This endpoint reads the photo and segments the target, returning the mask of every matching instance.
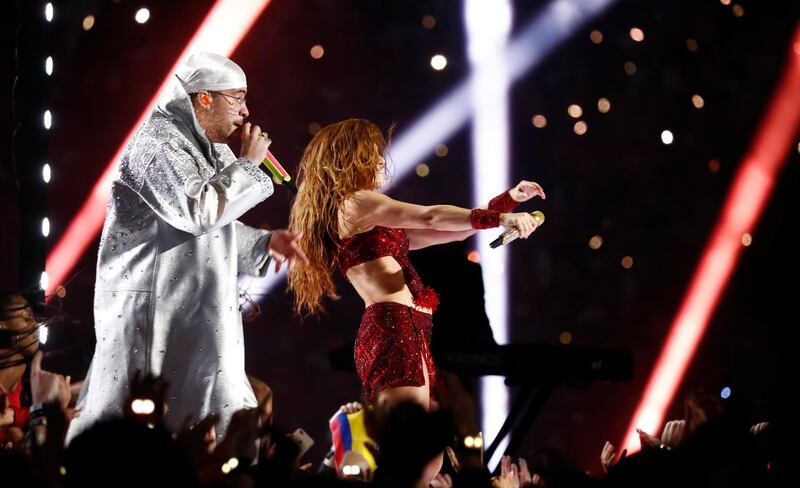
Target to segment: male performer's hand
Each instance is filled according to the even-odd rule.
[[[517,202],[524,202],[529,200],[538,194],[543,199],[547,199],[542,187],[538,183],[524,180],[522,180],[513,188],[509,192],[510,197]]]
[[[289,231],[281,229],[273,232],[268,245],[268,250],[275,261],[275,272],[279,271],[284,261],[288,260],[290,267],[294,265],[295,260],[300,259],[308,266],[309,260],[305,254],[300,248],[298,243],[302,236],[302,233],[293,233]]]
[[[248,122],[241,127],[241,143],[240,156],[248,159],[259,165],[266,156],[266,153],[271,141],[258,125],[253,125]]]

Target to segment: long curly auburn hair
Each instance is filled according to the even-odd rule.
[[[381,158],[388,144],[379,128],[371,122],[361,119],[349,119],[323,127],[308,144],[300,161],[298,175],[298,191],[290,214],[289,227],[293,232],[302,232],[300,247],[310,259],[308,266],[298,262],[288,273],[288,286],[295,296],[294,309],[300,315],[317,314],[324,311],[323,298],[338,299],[333,276],[341,243],[338,231],[338,211],[343,202],[358,190],[374,190],[382,162]]]

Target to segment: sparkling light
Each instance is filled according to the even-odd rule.
[[[568,107],[567,111],[570,116],[574,118],[580,118],[583,113],[583,112],[582,108],[578,105],[576,104],[572,104]]]
[[[82,27],[84,31],[89,31],[94,26],[95,22],[95,17],[92,15],[88,15],[83,19],[82,23]]]
[[[48,76],[52,75],[53,71],[53,58],[50,56],[48,56],[45,61],[45,71]]]
[[[576,135],[585,135],[588,130],[588,126],[586,122],[582,121],[577,121],[574,125],[573,129]]]
[[[629,34],[632,40],[636,42],[642,42],[644,39],[644,33],[640,28],[636,27],[632,28],[631,27]]]
[[[45,163],[42,168],[42,176],[43,180],[45,183],[49,183],[51,179],[51,168],[49,164]]]
[[[416,174],[421,177],[425,177],[429,175],[430,171],[430,167],[426,164],[422,163],[416,166]]]
[[[611,109],[611,105],[610,101],[606,98],[600,98],[597,103],[598,111],[602,113],[606,113],[610,111]]]
[[[146,23],[149,19],[150,17],[150,13],[149,9],[145,8],[141,8],[136,12],[135,17],[135,19],[137,23],[142,24]]]
[[[50,111],[46,110],[43,115],[43,124],[44,128],[49,130],[51,128],[52,124],[52,115]]]
[[[591,40],[594,44],[598,44],[602,43],[603,39],[603,33],[597,30],[593,30],[590,34],[590,38]]]
[[[45,18],[47,22],[51,22],[53,19],[54,15],[54,11],[52,3],[48,2],[45,6]]]
[[[674,137],[673,133],[669,130],[663,130],[661,134],[661,139],[663,143],[663,144],[667,145],[672,144],[673,140],[674,142]]]
[[[425,15],[422,19],[422,24],[425,28],[430,29],[432,29],[436,24],[436,20],[434,16],[430,15]]]
[[[692,102],[695,108],[699,109],[703,108],[704,104],[704,100],[701,95],[696,94],[692,96]]]
[[[439,71],[444,69],[447,65],[447,61],[446,57],[440,54],[437,54],[431,57],[430,63],[431,67],[435,70]]]
[[[624,269],[630,269],[633,267],[634,261],[633,263],[633,258],[630,256],[626,256],[622,258],[621,263]]]
[[[440,157],[443,157],[447,155],[449,150],[447,145],[445,144],[437,144],[435,148],[435,154]]]
[[[547,124],[547,120],[545,116],[537,114],[538,115],[533,116],[532,119],[532,123],[535,127],[540,128],[544,128]],[[800,143],[798,146],[799,146],[800,149]]]
[[[50,223],[49,219],[46,217],[42,219],[41,231],[43,236],[46,237],[49,235],[50,231]]]
[[[589,241],[589,247],[594,250],[598,249],[602,246],[603,242],[603,238],[599,235],[594,235],[596,236],[591,237]]]
[[[324,53],[324,48],[320,45],[314,45],[310,50],[310,54],[313,59],[319,59],[323,57]]]

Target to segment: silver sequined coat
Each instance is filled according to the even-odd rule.
[[[227,145],[210,143],[198,124],[186,93],[177,85],[172,98],[158,107],[133,137],[121,160],[119,179],[114,181],[99,250],[95,290],[94,311],[97,346],[79,401],[82,411],[70,426],[69,440],[100,418],[121,412],[135,373],[159,375],[169,382],[167,426],[175,432],[187,418],[198,420],[213,411],[221,415],[216,434],[222,436],[233,412],[257,403],[245,373],[242,322],[238,302],[237,273],[264,276],[268,267],[267,246],[270,232],[249,227],[235,220],[273,193],[272,181],[253,162],[245,158],[237,159]]]

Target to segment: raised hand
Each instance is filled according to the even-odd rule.
[[[546,200],[546,196],[542,187],[538,183],[524,180],[522,180],[513,188],[509,192],[510,197],[517,202],[524,202],[531,199],[537,195]]]

